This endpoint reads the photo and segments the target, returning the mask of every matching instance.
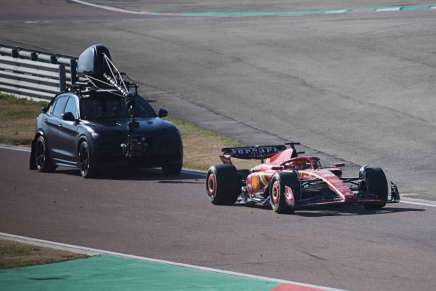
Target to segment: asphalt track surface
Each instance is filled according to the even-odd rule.
[[[436,21],[436,10],[383,12],[367,11],[338,15],[318,15],[295,17],[183,17],[135,15],[112,12],[68,2],[48,0],[42,1],[22,1],[10,3],[1,11],[0,34],[3,43],[77,55],[91,43],[102,42],[109,46],[117,64],[134,78],[140,81],[142,93],[157,100],[173,114],[240,139],[245,143],[261,144],[270,141],[297,140],[313,149],[357,165],[368,164],[385,168],[400,185],[403,192],[428,199],[435,199],[436,125],[434,92],[436,82],[434,41]],[[193,8],[196,4],[203,11],[229,11],[252,10],[267,11],[311,9],[315,7],[333,9],[384,6],[415,3],[392,1],[347,1],[347,7],[343,1],[273,1],[268,5],[261,1],[244,1],[245,7],[236,6],[237,1],[231,1],[223,8],[219,1],[189,1],[189,8],[174,1],[156,8],[158,2],[144,1],[93,1],[102,4],[120,6],[135,11],[199,11]]]
[[[436,11],[362,12],[339,15],[284,17],[181,17],[136,15],[112,12],[61,1],[24,1],[13,1],[0,10],[0,38],[2,43],[77,55],[90,44],[100,42],[108,45],[117,64],[141,84],[142,92],[178,116],[238,138],[245,143],[265,143],[269,141],[298,140],[330,160],[344,160],[351,165],[368,163],[383,166],[399,184],[401,192],[422,198],[435,199],[436,125],[434,92],[436,71],[434,40],[436,28]],[[354,290],[431,290],[436,288],[434,275],[436,241],[434,209],[401,204],[379,212],[370,213],[357,209],[349,211],[304,211],[295,216],[277,216],[267,210],[238,207],[214,207],[206,200],[202,178],[167,179],[152,171],[117,179],[83,180],[72,172],[45,175],[27,171],[26,154],[1,150],[0,160],[4,166],[1,170],[0,231],[147,256]],[[353,1],[346,8],[342,1],[327,1],[272,2],[268,8],[262,1],[252,1],[245,7],[233,7],[236,2],[228,2],[228,7],[216,7],[217,1],[202,1],[201,11],[236,10],[297,10],[317,8],[336,9],[369,7],[375,2]],[[158,9],[147,1],[127,1],[122,8],[140,11],[185,12],[198,11],[195,0],[189,8],[173,5]],[[378,5],[415,4],[405,2],[377,1]],[[93,1],[105,5],[117,5],[115,1]]]
[[[220,207],[210,204],[205,194],[203,177],[186,174],[179,178],[164,177],[156,169],[139,173],[121,173],[101,179],[83,179],[74,171],[62,170],[52,174],[41,173],[27,170],[28,152],[0,149],[0,159],[5,167],[0,168],[0,231],[37,238],[190,264],[352,290],[435,290],[436,281],[433,270],[436,266],[436,231],[433,224],[436,214],[435,208],[402,204],[391,206],[376,212],[364,210],[358,207],[342,209],[298,211],[296,215],[278,215],[267,209],[253,208],[238,206]]]

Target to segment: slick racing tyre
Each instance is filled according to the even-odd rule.
[[[93,160],[93,158],[87,142],[85,141],[84,141],[80,143],[79,149],[78,156],[81,175],[82,177],[87,178],[93,178],[98,176],[98,171]]]
[[[207,176],[206,184],[206,188],[209,199],[213,204],[220,205],[231,205],[235,203],[238,197],[241,192],[241,180],[239,175],[236,169],[233,165],[225,164],[220,165],[216,165],[209,168]]]
[[[362,182],[363,187],[363,191],[368,194],[376,194],[379,200],[381,201],[377,202],[369,202],[363,204],[364,208],[369,209],[378,209],[383,208],[386,204],[388,196],[388,183],[385,174],[381,168],[373,168],[365,167],[361,173],[363,180],[363,184]]]
[[[296,203],[300,194],[300,183],[296,172],[280,172],[282,173],[277,173],[272,177],[269,189],[270,193],[270,203],[272,208],[274,212],[279,213],[293,213],[295,208]]]
[[[34,149],[34,158],[36,169],[37,169],[41,172],[51,172],[55,171],[56,167],[52,161],[49,156],[45,139],[43,136],[38,136],[38,137],[35,142]]]

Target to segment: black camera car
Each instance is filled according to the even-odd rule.
[[[45,172],[54,171],[57,166],[63,166],[79,168],[83,177],[96,177],[101,169],[120,167],[162,167],[165,174],[177,174],[181,171],[183,160],[183,149],[181,137],[177,128],[171,123],[160,118],[167,116],[167,111],[161,108],[157,114],[144,98],[138,95],[137,84],[127,80],[126,74],[120,72],[113,64],[109,50],[104,45],[93,45],[85,50],[79,57],[77,71],[80,79],[64,92],[56,96],[42,111],[37,118],[36,132],[31,146],[30,168]]]

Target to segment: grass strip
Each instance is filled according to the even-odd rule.
[[[4,94],[0,94],[0,143],[16,145],[30,145],[35,131],[35,119],[41,110],[41,108],[47,104],[46,102],[38,102],[15,98],[14,96]]]
[[[60,250],[36,246],[8,240],[0,240],[0,269],[20,267],[34,265],[51,263],[69,260],[79,258],[83,258],[88,256],[81,254],[76,254],[71,252]]]

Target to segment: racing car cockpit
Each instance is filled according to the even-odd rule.
[[[321,163],[318,157],[297,157],[289,160],[284,163],[283,166],[288,169],[298,170],[313,169],[317,169],[321,168]]]

